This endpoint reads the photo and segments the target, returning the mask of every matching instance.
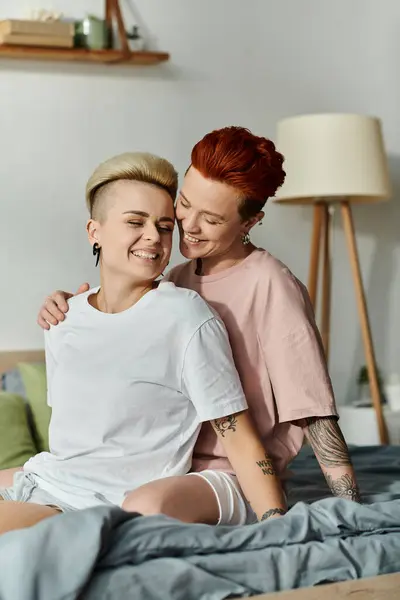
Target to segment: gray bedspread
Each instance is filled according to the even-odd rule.
[[[370,503],[396,499],[400,499],[400,446],[366,446],[362,447],[350,447],[351,456],[364,502]],[[304,447],[297,458],[293,462],[290,468],[291,474],[288,484],[288,496],[290,504],[302,501],[310,503],[323,498],[329,496],[329,491],[319,466],[310,447]]]
[[[284,518],[254,525],[234,528],[184,524],[162,516],[146,518],[128,515],[119,509],[104,507],[57,516],[26,530],[0,535],[0,600],[7,600],[156,600],[216,600],[313,585],[400,571],[400,500],[389,500],[400,493],[399,447],[391,454],[374,452],[374,473],[387,469],[385,481],[371,478],[371,452],[369,458],[370,472],[367,494],[382,493],[385,501],[367,505],[357,505],[344,500],[328,498],[309,504],[297,502]],[[293,478],[289,488],[297,480],[297,489],[316,488],[314,476],[317,472],[312,458],[305,450],[293,466]],[[367,460],[365,454],[352,451],[355,463]]]

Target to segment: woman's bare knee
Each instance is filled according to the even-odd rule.
[[[214,493],[209,484],[203,478],[191,476],[184,476],[180,477],[172,477],[154,481],[144,485],[128,494],[121,508],[129,512],[137,512],[145,516],[162,514],[190,523],[197,523],[217,524],[219,516],[219,507]]]
[[[123,503],[122,508],[129,512],[137,512],[145,516],[160,514],[165,514],[164,510],[165,508],[165,501],[157,494],[153,493],[151,489],[147,489],[146,485],[134,491],[128,493]]]
[[[22,467],[18,468],[14,468],[10,469],[0,470],[0,488],[5,488],[10,487],[13,485],[13,481],[15,473],[22,470]]]
[[[26,528],[34,525],[47,518],[61,514],[58,510],[49,506],[45,506],[32,503],[25,503],[10,501],[2,501],[0,504],[0,534],[14,530]]]

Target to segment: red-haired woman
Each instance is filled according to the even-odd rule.
[[[167,277],[177,285],[195,290],[219,313],[227,327],[235,361],[252,415],[268,454],[273,458],[275,471],[281,476],[302,445],[304,435],[309,440],[332,492],[336,496],[359,501],[358,490],[346,443],[339,428],[332,387],[313,312],[306,290],[287,267],[262,248],[255,247],[250,240],[250,229],[264,217],[263,208],[268,198],[273,196],[284,181],[283,158],[271,141],[240,127],[228,127],[209,133],[195,145],[177,202],[176,213],[180,236],[180,251],[188,261],[174,268]],[[139,511],[145,514],[164,513],[187,521],[234,525],[252,522],[255,516],[239,486],[222,446],[211,427],[203,426],[194,453],[192,475],[155,481],[144,486]],[[63,319],[70,293],[56,292],[45,301],[37,321],[45,329]],[[236,424],[227,423],[231,430]]]

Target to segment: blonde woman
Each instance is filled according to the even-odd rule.
[[[284,514],[286,506],[279,480],[248,415],[246,400],[234,364],[225,327],[217,315],[195,291],[176,287],[172,282],[155,282],[169,263],[175,217],[174,202],[177,190],[177,175],[170,162],[152,155],[132,153],[119,156],[105,162],[97,168],[87,184],[87,200],[90,216],[87,226],[88,238],[100,269],[100,286],[71,299],[67,320],[46,332],[45,340],[49,403],[52,407],[50,430],[50,452],[40,453],[28,461],[21,471],[0,473],[0,488],[13,475],[12,486],[0,490],[0,532],[28,525],[62,511],[83,509],[100,504],[109,504],[145,514],[161,512],[188,522],[218,523],[222,512],[230,515],[230,524],[243,523],[248,519],[248,506],[238,511],[230,498],[218,493],[218,485],[194,474],[189,475],[193,449],[202,423],[211,422],[222,442],[244,492],[258,518],[262,519]],[[175,495],[173,503],[169,502],[169,490],[181,489],[181,501]]]

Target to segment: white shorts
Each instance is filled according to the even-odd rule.
[[[10,501],[26,503],[32,503],[46,506],[50,506],[59,510],[62,512],[66,512],[74,510],[72,507],[65,503],[61,502],[52,495],[38,486],[37,480],[33,474],[22,471],[17,471],[14,476],[12,487],[4,488],[0,488],[0,498],[6,501]]]
[[[236,476],[225,472],[209,470],[198,472],[192,472],[187,474],[201,477],[206,480],[211,487],[215,494],[219,508],[219,519],[216,525],[240,525],[251,524],[257,522],[257,516],[251,508],[242,491]]]
[[[216,497],[219,509],[219,517],[217,525],[242,525],[256,522],[257,518],[246,499],[235,476],[224,472],[209,470],[199,472],[192,472],[187,475],[202,477],[211,487]],[[51,506],[63,512],[77,510],[44,490],[38,484],[37,479],[33,474],[20,471],[14,475],[13,486],[5,489],[0,489],[0,499],[9,500]],[[102,503],[100,495],[95,499],[97,504],[107,503],[104,498]]]

